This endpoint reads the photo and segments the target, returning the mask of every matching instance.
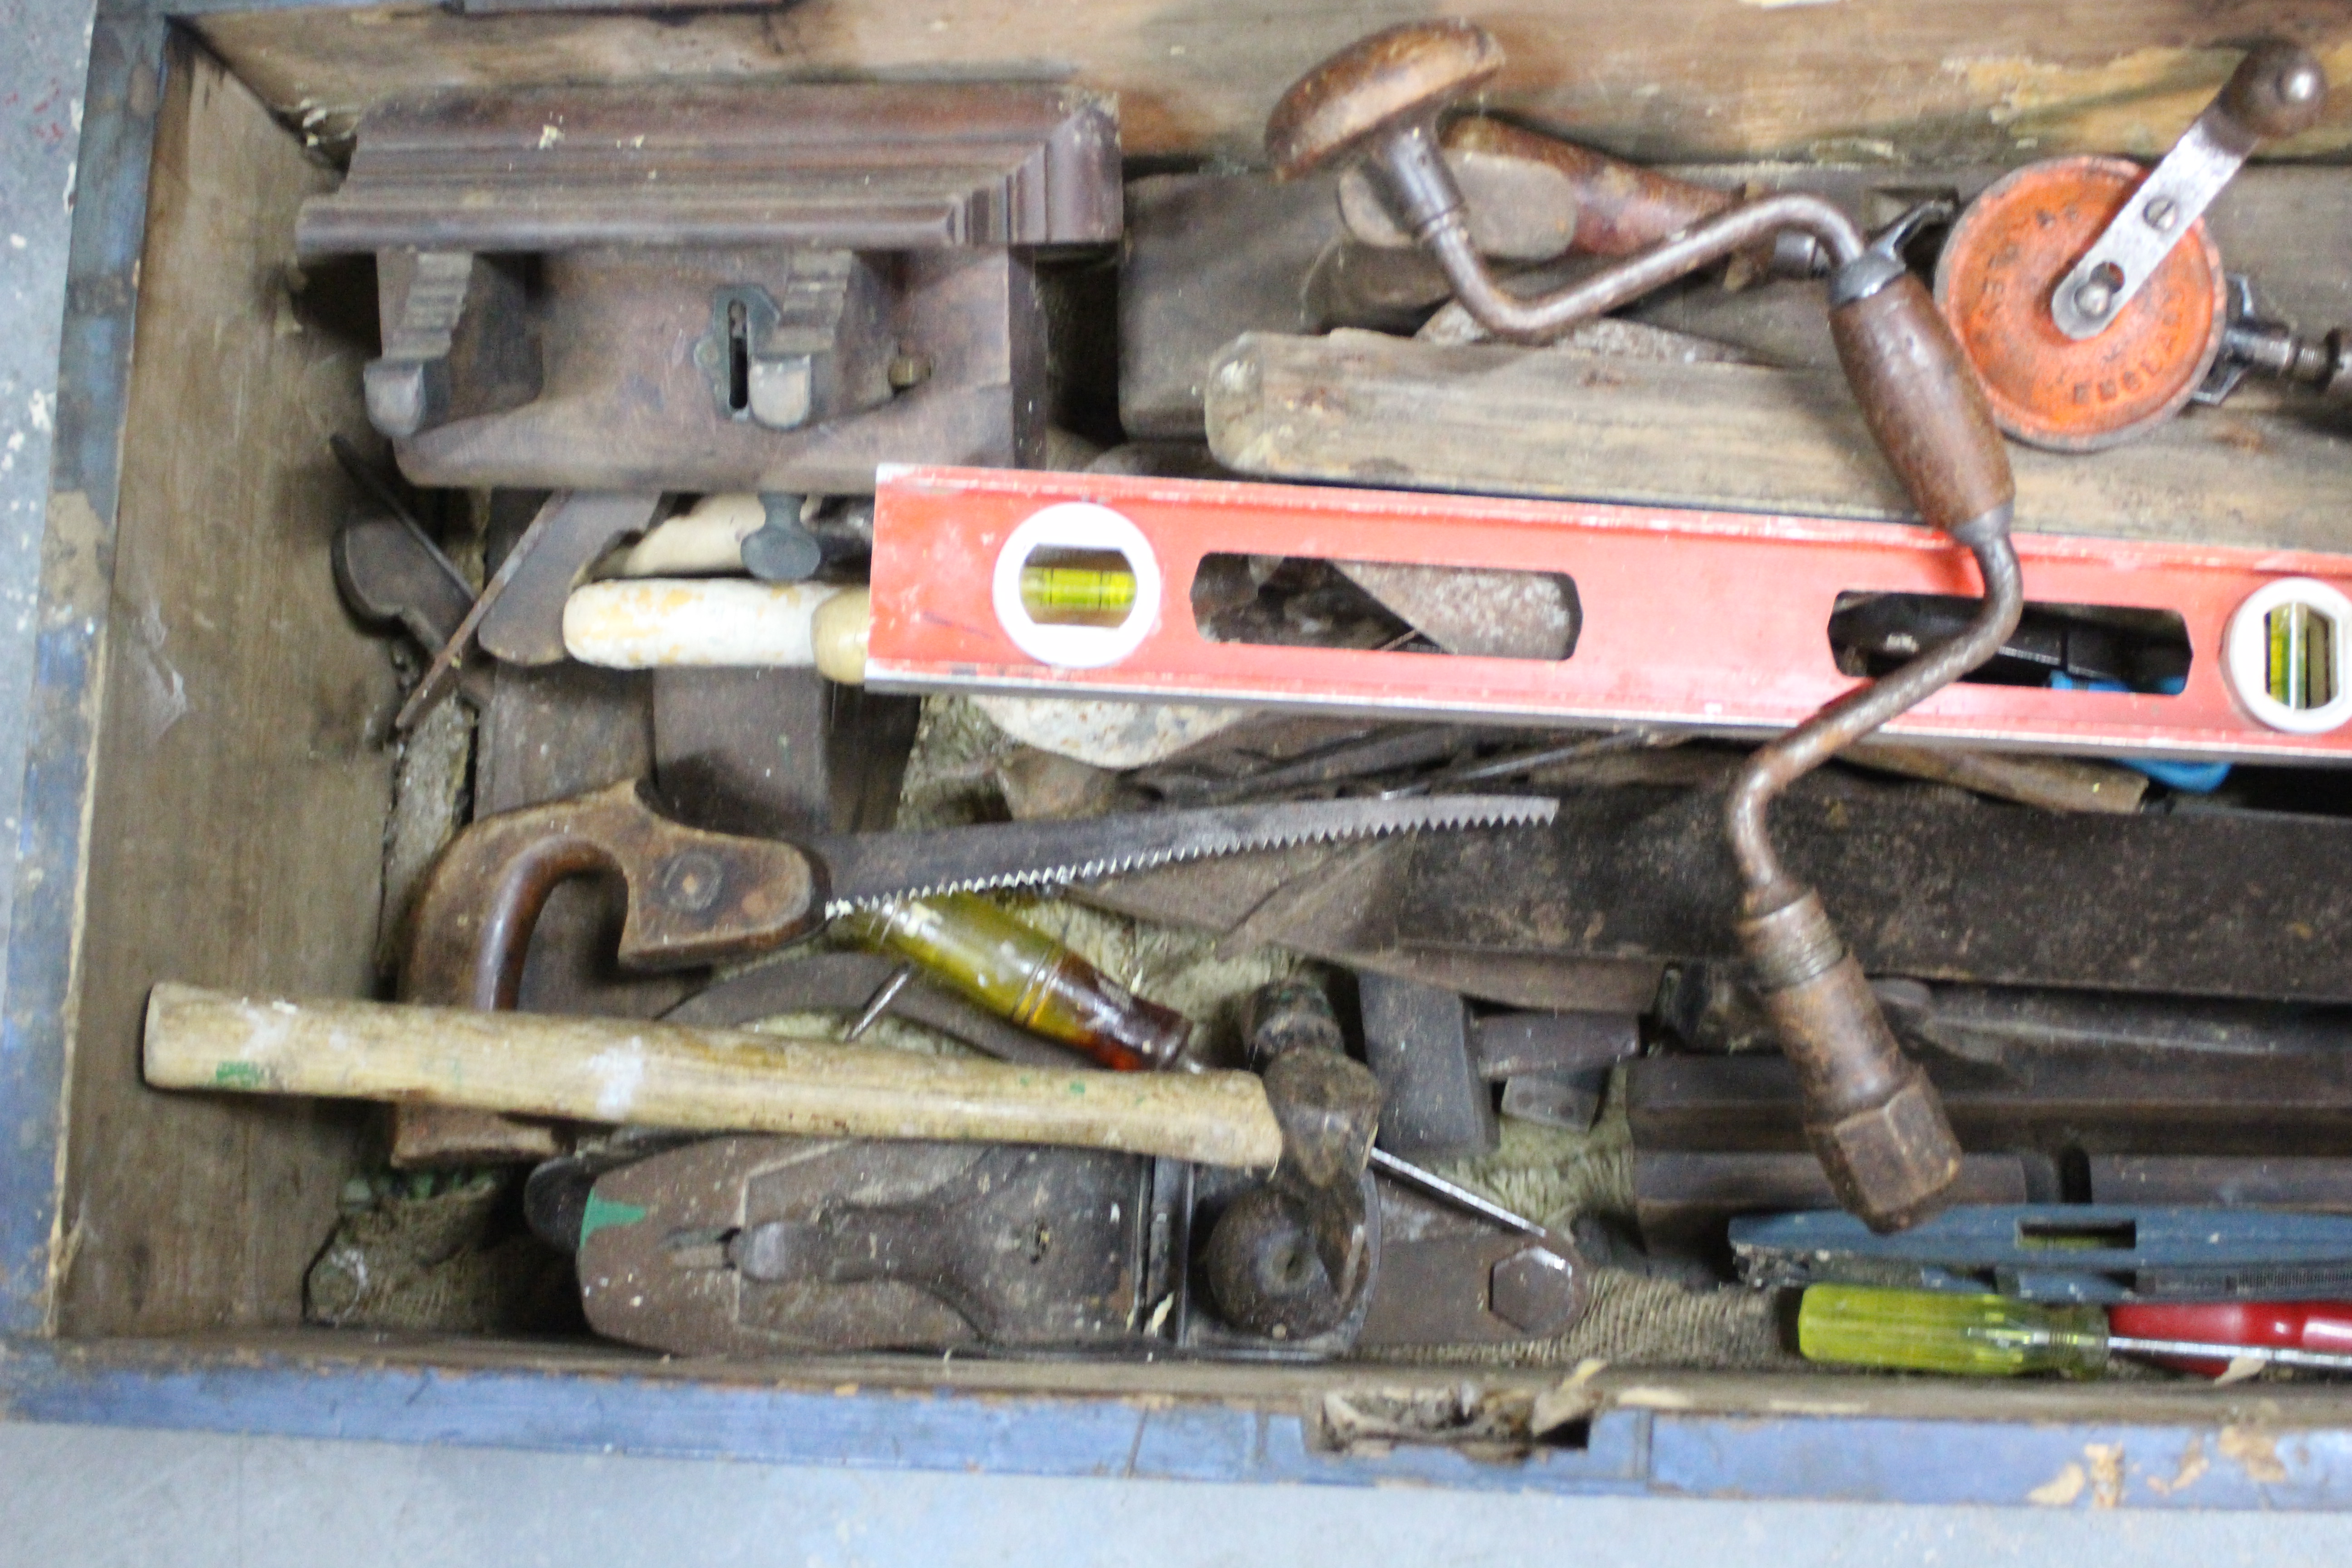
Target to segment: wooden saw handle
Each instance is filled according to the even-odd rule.
[[[356,1001],[300,1002],[248,997],[165,983],[151,993],[144,1036],[144,1078],[154,1088],[276,1093],[458,1106],[515,1114],[689,1129],[817,1136],[1003,1142],[1102,1149],[1238,1167],[1270,1168],[1281,1158],[1283,1135],[1258,1079],[1247,1073],[1157,1074],[1053,1070],[633,1020],[543,1016]]]

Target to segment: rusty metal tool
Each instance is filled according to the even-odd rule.
[[[1572,1329],[1585,1308],[1591,1268],[1587,1251],[1572,1239],[1375,1148],[1370,1165],[1381,1179],[1381,1268],[1359,1342],[1365,1347],[1520,1342],[1556,1336]]]
[[[2314,1055],[2206,1056],[2126,1047],[2093,1049],[2011,1049],[1997,1065],[1934,1054],[1922,1058],[1965,1145],[1972,1151],[2029,1150],[2053,1155],[2148,1152],[2236,1157],[2332,1155],[2340,1152],[2352,1116],[2352,1083],[2340,1049]],[[1644,1152],[1800,1152],[1805,1145],[1801,1083],[1790,1063],[1768,1053],[1727,1056],[1659,1055],[1637,1058],[1626,1069],[1627,1108],[1636,1149]]]
[[[1465,196],[1472,241],[1481,254],[1496,260],[1536,263],[1571,254],[1612,258],[1632,256],[1739,203],[1739,193],[1703,185],[1485,115],[1472,114],[1448,121],[1438,135],[1440,149]],[[1363,245],[1388,249],[1418,249],[1418,238],[1390,209],[1373,176],[1360,163],[1344,169],[1338,183],[1341,216],[1350,234]],[[1815,236],[1785,229],[1750,247],[1735,260],[1742,280],[1762,274],[1801,279],[1822,276],[1832,268],[1830,255]]]
[[[1535,300],[1502,288],[1470,239],[1465,199],[1435,142],[1438,110],[1499,71],[1504,55],[1493,37],[1469,23],[1443,22],[1395,26],[1340,51],[1291,87],[1268,118],[1267,150],[1278,174],[1294,176],[1343,160],[1364,157],[1393,216],[1439,258],[1465,310],[1499,336],[1534,340],[1623,304],[1704,265],[1790,230],[1810,235],[1830,254],[1829,314],[1841,361],[1877,443],[1929,524],[1970,548],[1984,583],[1984,603],[1969,632],[1835,702],[1757,752],[1732,789],[1726,822],[1744,879],[1742,938],[1790,1055],[1805,1071],[1814,1144],[1843,1201],[1874,1225],[1897,1228],[1931,1211],[1958,1172],[1959,1151],[1925,1077],[1903,1057],[1817,897],[1782,868],[1765,826],[1768,805],[1789,783],[1974,668],[2000,647],[2022,609],[2021,574],[2008,533],[2014,491],[2006,455],[1976,378],[1927,292],[1899,258],[1905,225],[1871,247],[1843,211],[1817,198],[1780,194],[1732,206],[1593,276]]]
[[[1615,266],[1540,299],[1524,299],[1501,287],[1470,239],[1464,198],[1434,142],[1438,110],[1499,71],[1504,55],[1491,36],[1465,22],[1396,26],[1340,51],[1292,86],[1268,119],[1267,149],[1278,174],[1301,174],[1344,159],[1365,157],[1392,213],[1444,265],[1465,310],[1501,337],[1533,340],[1624,304],[1699,267],[1790,229],[1811,234],[1831,254],[1830,318],[1841,361],[1874,437],[1928,523],[1970,548],[1985,585],[1984,603],[1968,633],[1872,684],[1844,695],[1756,754],[1732,790],[1726,820],[1744,880],[1741,935],[1789,1053],[1805,1071],[1814,1145],[1843,1202],[1875,1225],[1895,1229],[1931,1211],[1958,1172],[1959,1151],[1926,1079],[1902,1054],[1818,898],[1781,866],[1766,828],[1766,809],[1789,783],[1974,668],[2000,647],[2023,607],[2020,565],[2008,536],[2014,491],[2005,452],[1975,376],[1926,291],[1899,258],[1900,228],[1885,247],[1867,247],[1852,218],[1822,199],[1781,194],[1736,205]]]
[[[1276,1337],[1312,1337],[1346,1324],[1351,1340],[1378,1320],[1374,1339],[1391,1343],[1507,1339],[1563,1331],[1584,1310],[1588,1268],[1576,1246],[1541,1226],[1375,1146],[1380,1123],[1392,1110],[1378,1078],[1345,1056],[1342,1031],[1328,995],[1310,982],[1289,979],[1263,987],[1245,1003],[1242,1032],[1286,1132],[1285,1160],[1266,1184],[1233,1200],[1214,1220],[1202,1257],[1211,1295],[1228,1322]],[[1391,1259],[1375,1173],[1510,1234],[1507,1243],[1443,1226],[1423,1244],[1424,1225],[1416,1219],[1402,1252]],[[1425,1286],[1429,1300],[1400,1300]]]
[[[1081,1350],[1096,1353],[1170,1349],[1181,1316],[1165,1307],[1183,1289],[1187,1269],[1162,1162],[1108,1152],[927,1142],[887,1142],[740,1138],[709,1140],[633,1162],[600,1175],[581,1209],[573,1235],[584,1311],[594,1332],[675,1355],[980,1349]]]
[[[2007,175],[1970,204],[1948,238],[1936,268],[1936,296],[1945,316],[1984,382],[1995,419],[2018,439],[2059,451],[2090,451],[2134,438],[2178,412],[2206,383],[2224,348],[2229,325],[2228,289],[2221,256],[2201,215],[2262,141],[2292,135],[2316,121],[2327,89],[2318,61],[2296,45],[2273,41],[2251,49],[2215,99],[2152,172],[2114,156],[2081,155],[2032,163]]]
[[[374,252],[385,353],[365,369],[370,415],[419,484],[580,489],[862,493],[883,459],[1034,461],[1045,440],[1045,346],[1033,258],[1037,247],[1108,244],[1121,231],[1117,122],[1108,101],[1073,89],[1013,84],[710,84],[641,89],[572,87],[447,94],[379,106],[362,121],[349,177],[299,214],[296,243],[304,256]]]
[[[2220,352],[2191,400],[2204,405],[2223,402],[2249,374],[2258,374],[2290,384],[2310,388],[2335,403],[2352,400],[2352,333],[2340,327],[2318,336],[2299,334],[2291,323],[2268,316],[2249,278],[2232,273],[2228,278],[2227,321]]]
[[[1257,994],[1246,1009],[1284,1148],[1270,1184],[1234,1189],[1185,1163],[1063,1150],[732,1138],[679,1149],[641,1142],[543,1168],[533,1181],[560,1245],[577,1247],[586,1311],[600,1333],[677,1353],[1013,1346],[1120,1350],[1173,1346],[1223,1355],[1322,1355],[1346,1349],[1361,1334],[1385,1344],[1509,1341],[1559,1331],[1575,1321],[1586,1293],[1580,1257],[1545,1227],[1369,1147],[1380,1094],[1362,1068],[1339,1055],[1338,1021],[1318,990],[1287,982]],[[1392,1274],[1384,1263],[1380,1232],[1390,1193],[1374,1202],[1366,1163],[1383,1175],[1506,1233],[1438,1223],[1410,1202],[1400,1212],[1412,1235]],[[1190,1310],[1195,1205],[1209,1234],[1198,1263],[1222,1321]]]
[[[1156,1345],[1231,1355],[1320,1356],[1347,1349],[1375,1318],[1382,1343],[1496,1341],[1558,1331],[1580,1310],[1585,1288],[1576,1252],[1539,1226],[1370,1147],[1381,1098],[1369,1073],[1341,1054],[1337,1017],[1314,986],[1281,982],[1250,999],[1245,1026],[1282,1137],[1282,1156],[1269,1178],[1236,1188],[1182,1164],[1061,1151],[731,1140],[662,1153],[598,1174],[588,1200],[556,1205],[577,1244],[587,1313],[598,1331],[678,1354],[764,1349],[937,1349],[963,1344],[1148,1349]],[[1452,1228],[1408,1247],[1397,1277],[1384,1268],[1380,1218],[1386,1205],[1366,1166],[1508,1233]],[[1207,1236],[1197,1258],[1217,1320],[1191,1310],[1194,1209]]]
[[[408,534],[423,560],[428,561],[446,589],[465,595],[469,602],[473,592],[470,583],[445,553],[396,489],[380,474],[348,438],[337,433],[329,437],[329,449],[344,473]],[[438,647],[440,638],[418,637],[429,647]]]
[[[1943,791],[1826,776],[1805,782],[1784,805],[1777,824],[1787,854],[1847,921],[1852,944],[1871,973],[1970,984],[2137,993],[2151,1006],[2156,995],[2352,1004],[2352,824],[2335,817],[2214,807],[2131,816],[2056,814],[1968,802]],[[1643,785],[1567,790],[1550,828],[1477,836],[1410,860],[1379,893],[1381,913],[1427,949],[1557,961],[1612,958],[1656,964],[1735,959],[1738,873],[1726,843],[1706,830],[1721,811],[1717,789]]]
[[[1233,1198],[1214,1218],[1201,1258],[1209,1292],[1223,1320],[1243,1331],[1281,1340],[1310,1340],[1341,1331],[1351,1340],[1367,1311],[1380,1261],[1380,1206],[1369,1167],[1383,1105],[1382,1087],[1368,1068],[1347,1058],[1336,1017],[1321,992],[1303,983],[1278,983],[1254,994],[1244,1007],[1244,1038],[1284,1130],[1285,1157],[1267,1182]]]
[[[2352,1215],[2352,1161],[2340,1157],[2227,1157],[2165,1154],[2161,1155],[2096,1155],[2086,1161],[2090,1201],[2104,1204],[2263,1207]]]
[[[511,546],[460,621],[436,650],[427,668],[394,718],[395,729],[412,728],[453,690],[488,633],[496,626],[509,652],[527,655],[520,663],[554,662],[544,655],[550,615],[555,617],[554,658],[562,658],[560,619],[563,600],[579,575],[614,542],[647,525],[659,503],[659,496],[558,492],[546,500]],[[501,604],[510,594],[518,598],[518,609],[511,615],[501,614]]]
[[[1365,1056],[1388,1095],[1389,1111],[1381,1129],[1380,1148],[1388,1155],[1442,1161],[1483,1155],[1495,1150],[1498,1137],[1494,1084],[1502,1085],[1501,1114],[1582,1131],[1592,1124],[1612,1065],[1637,1053],[1639,1042],[1634,1015],[1590,1012],[1517,1013],[1474,1016],[1465,997],[1448,989],[1368,973],[1357,977]]]
[[[1338,802],[1154,814],[1071,823],[992,825],[922,833],[814,836],[797,843],[693,830],[658,815],[631,781],[584,796],[485,818],[457,836],[427,875],[418,895],[400,994],[408,1001],[498,1010],[514,1007],[532,928],[555,887],[573,876],[610,875],[621,880],[627,897],[618,956],[625,968],[682,968],[772,951],[816,930],[826,919],[885,900],[1004,887],[1048,887],[1156,865],[1294,844],[1419,830],[1549,820],[1552,801],[1460,795],[1407,802]],[[394,1160],[408,1164],[552,1153],[545,1131],[449,1110],[420,1110],[396,1118]]]
[[[1483,115],[1467,115],[1446,123],[1438,139],[1441,150],[1471,203],[1474,241],[1482,254],[1503,260],[1539,262],[1573,250],[1595,256],[1620,257],[1633,254],[1738,203],[1737,194],[1704,186]],[[1341,171],[1338,195],[1344,222],[1358,241],[1385,248],[1418,248],[1412,229],[1398,223],[1373,180],[1360,164]]]
[[[415,954],[435,975],[466,973],[466,983],[448,986],[491,1005],[510,988],[530,917],[549,889],[563,877],[608,871],[629,883],[630,914],[620,942],[625,963],[669,968],[756,953],[804,935],[825,919],[894,899],[1012,887],[1050,888],[1203,857],[1425,830],[1548,822],[1557,804],[1542,797],[1438,796],[1405,801],[1337,801],[1153,813],[1069,822],[1001,824],[920,832],[811,837],[800,845],[689,829],[656,814],[632,782],[575,799],[485,818],[457,837],[436,864],[426,887]]]
[[[664,502],[660,494],[572,492],[550,509],[545,526],[478,624],[476,635],[483,650],[508,664],[540,666],[562,662],[567,656],[563,633],[563,612],[569,596],[598,562],[617,544],[643,534],[652,525]]]
[[[331,563],[340,596],[354,616],[368,623],[397,623],[429,660],[443,653],[476,601],[475,590],[390,487],[374,475],[340,437],[333,437],[337,458],[370,495],[377,510],[362,510],[348,519],[331,545]],[[457,668],[455,684],[478,710],[490,700],[488,667],[478,663]]]

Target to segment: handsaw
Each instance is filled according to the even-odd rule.
[[[616,875],[628,893],[618,957],[630,969],[677,968],[754,956],[814,932],[827,918],[896,899],[1005,888],[1049,888],[1210,857],[1423,831],[1546,824],[1557,812],[1555,800],[1533,796],[1442,795],[1403,799],[1352,799],[1130,814],[1073,821],[984,825],[932,831],[814,837],[795,842],[703,831],[660,816],[633,781],[580,796],[483,818],[455,838],[427,876],[416,906],[415,933],[401,990],[405,1000],[498,1009],[513,1007],[530,927],[551,888],[569,876]]]
[[[484,817],[454,838],[427,874],[417,895],[399,994],[404,1002],[509,1012],[516,1005],[532,928],[553,889],[571,877],[607,875],[624,885],[626,908],[616,956],[625,968],[676,969],[756,956],[814,933],[830,916],[870,903],[948,891],[1049,886],[1212,856],[1429,829],[1544,824],[1558,808],[1548,797],[1436,796],[1405,800],[1350,800],[1143,814],[1068,822],[980,826],[928,832],[816,837],[798,842],[704,831],[666,818],[633,780],[573,798]],[[408,1105],[395,1112],[393,1161],[404,1165],[544,1158],[562,1150],[562,1139],[548,1126],[452,1107]]]

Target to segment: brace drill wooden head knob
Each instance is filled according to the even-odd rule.
[[[1266,138],[1267,153],[1279,178],[1289,179],[1310,174],[1362,149],[1379,157],[1387,141],[1430,132],[1440,111],[1492,78],[1505,62],[1502,48],[1485,29],[1461,20],[1403,24],[1369,36],[1325,60],[1285,92],[1269,117]]]
[[[1927,523],[1946,531],[1975,554],[1987,590],[1982,607],[1963,635],[1839,700],[1752,756],[1728,795],[1726,826],[1745,884],[1740,934],[1782,1039],[1806,1089],[1808,1133],[1842,1202],[1877,1228],[1897,1228],[1932,1213],[1959,1170],[1959,1150],[1931,1085],[1897,1048],[1862,976],[1811,890],[1782,868],[1765,827],[1768,805],[1796,778],[1992,657],[2015,626],[2022,607],[2021,582],[2008,535],[2013,486],[2005,449],[1979,380],[1927,291],[1899,257],[1900,228],[1873,247],[1843,211],[1816,197],[1789,192],[1735,205],[1616,265],[1543,297],[1525,298],[1503,288],[1471,242],[1461,192],[1436,143],[1433,118],[1446,100],[1499,68],[1502,51],[1484,31],[1459,21],[1396,28],[1363,40],[1308,72],[1280,100],[1269,123],[1268,148],[1279,174],[1297,174],[1360,151],[1399,224],[1434,253],[1465,310],[1499,337],[1536,342],[1620,307],[1706,264],[1790,229],[1811,233],[1835,263],[1829,285],[1830,321],[1843,367],[1878,445]]]

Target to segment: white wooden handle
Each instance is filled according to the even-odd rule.
[[[566,651],[580,662],[609,668],[728,667],[816,668],[830,679],[847,684],[862,683],[870,607],[866,589],[813,584],[774,584],[741,578],[622,578],[592,583],[574,591],[565,604],[562,626]]]

